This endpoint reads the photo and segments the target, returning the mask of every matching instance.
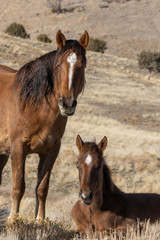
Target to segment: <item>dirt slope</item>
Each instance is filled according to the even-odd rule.
[[[118,3],[114,2],[107,4],[105,0],[62,0],[62,8],[68,10],[61,14],[53,14],[48,4],[48,0],[23,0],[1,0],[0,31],[4,32],[7,26],[13,22],[17,22],[23,24],[33,40],[41,33],[47,33],[51,39],[54,39],[57,30],[60,29],[71,38],[76,37],[80,37],[80,35],[86,28],[92,37],[98,37],[107,41],[108,47],[107,52],[111,53],[117,56],[124,57],[135,58],[138,53],[143,49],[159,50],[160,42],[160,30],[159,26],[160,18],[160,0],[149,1],[151,0],[131,0],[125,3]]]
[[[107,162],[112,170],[115,183],[125,191],[130,192],[160,192],[160,106],[160,83],[159,76],[152,76],[149,80],[147,75],[137,68],[136,54],[143,49],[150,49],[157,50],[159,46],[160,1],[156,0],[129,1],[123,4],[113,3],[105,8],[100,8],[101,1],[69,1],[65,1],[64,7],[71,10],[63,14],[52,14],[45,1],[25,0],[6,1],[1,0],[0,31],[0,64],[5,64],[11,67],[18,68],[30,60],[56,48],[55,39],[55,33],[60,28],[68,38],[79,38],[85,29],[89,30],[90,35],[95,37],[99,36],[108,41],[108,48],[105,54],[87,52],[86,87],[83,95],[79,99],[76,114],[69,118],[67,128],[62,143],[62,148],[52,173],[49,195],[47,203],[47,214],[51,219],[65,217],[69,221],[69,213],[73,203],[78,198],[78,173],[75,166],[77,151],[75,144],[75,138],[78,133],[83,137],[95,136],[98,142],[105,134],[108,138],[108,147],[105,154]],[[34,155],[28,157],[26,167],[26,194],[21,207],[21,212],[33,216],[34,212],[34,189],[36,185],[36,180],[38,157]],[[1,219],[6,218],[9,212],[11,204],[10,198],[11,180],[10,162],[9,161],[3,174],[3,183],[0,189],[1,196],[0,203]],[[15,21],[22,23],[32,38],[26,40],[10,37],[2,33],[7,25]],[[41,44],[36,41],[36,36],[40,33],[47,33],[53,40],[53,44]],[[61,207],[61,214],[57,211]]]

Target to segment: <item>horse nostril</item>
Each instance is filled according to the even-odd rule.
[[[63,98],[59,98],[58,103],[58,104],[60,107],[64,107],[65,106],[65,102]]]
[[[63,106],[63,99],[61,98],[59,98],[58,103],[58,105]]]
[[[92,199],[93,197],[93,193],[91,192],[90,191],[89,199]]]
[[[59,107],[64,108],[75,108],[77,104],[77,100],[75,98],[73,101],[69,98],[59,98],[58,103]]]
[[[81,196],[82,199],[86,199],[87,198],[83,192]]]
[[[81,197],[83,200],[90,199],[91,200],[93,196],[93,194],[94,193],[90,192],[85,194],[83,193],[82,192]]]
[[[75,108],[77,105],[77,101],[78,100],[74,99],[72,104],[72,108],[73,106]]]

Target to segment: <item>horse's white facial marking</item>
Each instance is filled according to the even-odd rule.
[[[73,70],[75,64],[77,60],[77,57],[75,53],[74,52],[70,53],[71,54],[67,57],[67,61],[70,65],[69,74],[69,89],[70,89],[72,84]]]
[[[92,157],[88,154],[88,155],[85,160],[85,163],[89,166],[92,161]]]

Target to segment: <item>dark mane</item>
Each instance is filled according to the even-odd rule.
[[[54,83],[53,74],[53,68],[54,60],[56,52],[54,51],[49,53],[48,53],[26,64],[19,69],[14,82],[13,87],[16,88],[20,86],[19,97],[19,99],[22,105],[22,109],[24,109],[26,105],[26,104],[30,103],[34,105],[41,102],[43,98],[48,96],[51,92],[53,92]]]
[[[42,102],[45,97],[47,99],[50,94],[54,92],[54,65],[61,54],[70,49],[76,49],[78,53],[80,53],[85,60],[85,56],[84,51],[78,42],[79,41],[73,40],[67,40],[65,46],[60,50],[50,52],[34,60],[29,62],[20,68],[17,73],[15,80],[13,84],[13,88],[17,88],[18,87],[20,88],[19,93],[19,99],[21,103],[22,109],[23,110],[27,104],[32,104],[30,105],[36,106]]]
[[[108,190],[106,191],[113,192],[114,183],[112,181],[111,176],[111,172],[106,163],[104,163],[103,170],[103,176],[104,188]]]
[[[112,182],[111,172],[109,168],[106,163],[104,163],[103,170],[103,191],[105,195],[107,193],[105,192],[117,194],[117,193],[121,194],[119,193],[124,193],[114,184],[113,180]]]

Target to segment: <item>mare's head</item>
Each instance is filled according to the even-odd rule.
[[[57,93],[58,103],[59,108],[62,115],[69,116],[74,114],[77,103],[77,97],[82,91],[84,87],[85,83],[85,76],[86,58],[85,54],[86,50],[89,40],[89,36],[86,30],[82,36],[81,36],[79,41],[73,40],[67,40],[60,30],[57,32],[56,39],[58,48],[55,59],[54,65],[54,69],[56,81],[55,81]]]
[[[100,186],[98,185],[102,183],[103,171],[104,162],[103,157],[103,152],[105,149],[107,145],[107,138],[105,137],[102,139],[98,145],[96,143],[92,142],[83,142],[83,141],[79,135],[78,135],[76,139],[76,143],[79,151],[79,155],[77,163],[77,167],[79,171],[80,191],[79,195],[80,195],[83,204],[89,205],[91,204],[94,193]]]

